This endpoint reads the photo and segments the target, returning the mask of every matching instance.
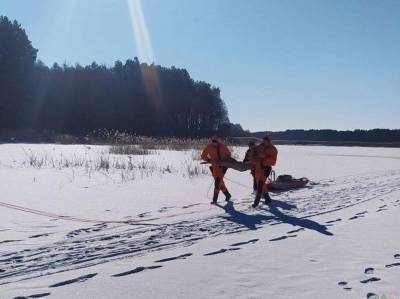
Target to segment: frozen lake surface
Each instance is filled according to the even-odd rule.
[[[351,298],[372,298],[373,294],[400,297],[400,149],[380,148],[303,146],[279,146],[277,173],[310,178],[309,188],[271,195],[274,200],[270,206],[262,205],[256,210],[249,207],[253,200],[250,174],[227,170],[226,184],[233,196],[231,203],[225,203],[221,194],[219,206],[210,206],[212,181],[207,168],[199,164],[198,151],[156,151],[144,156],[124,156],[110,155],[107,146],[35,144],[2,144],[0,148],[1,197],[0,202],[0,298],[24,297],[29,298]],[[233,148],[235,157],[242,158],[246,148]]]

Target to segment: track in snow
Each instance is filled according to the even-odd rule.
[[[189,246],[202,239],[225,234],[230,234],[257,229],[264,226],[288,223],[299,228],[289,232],[284,236],[269,240],[278,241],[297,236],[292,233],[308,229],[327,235],[332,235],[328,227],[341,220],[336,219],[322,225],[308,218],[316,215],[327,214],[374,199],[380,198],[393,192],[399,191],[400,170],[381,173],[359,176],[351,176],[322,181],[310,188],[286,193],[277,196],[270,207],[263,207],[255,211],[248,208],[253,198],[245,198],[232,203],[219,205],[223,213],[203,218],[193,218],[188,221],[178,221],[153,227],[145,226],[116,226],[109,224],[98,224],[68,233],[62,241],[48,244],[44,246],[27,248],[20,251],[0,254],[0,285],[40,276],[86,267],[128,257],[144,255],[150,252],[162,250],[173,247]],[[191,214],[190,210],[197,205],[182,207],[182,215]],[[356,214],[354,220],[365,215],[364,211]],[[224,252],[232,250],[228,248]],[[184,258],[191,256],[187,254]]]

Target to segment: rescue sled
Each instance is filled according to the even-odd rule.
[[[301,188],[305,187],[309,182],[308,178],[303,177],[298,179],[294,178],[290,175],[281,175],[276,178],[275,172],[273,170],[270,175],[269,180],[268,186],[271,191],[276,191],[276,192],[289,190]],[[241,162],[231,158],[224,161],[220,161],[218,164],[223,167],[230,168],[242,172],[249,170],[253,167],[250,162]],[[212,164],[209,162],[201,162],[201,164]]]
[[[303,177],[298,179],[294,178],[290,175],[281,175],[277,177],[279,178],[275,178],[275,172],[273,171],[272,170],[269,180],[268,186],[271,191],[283,191],[305,187],[309,182],[308,178]]]

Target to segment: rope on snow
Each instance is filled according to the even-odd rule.
[[[161,219],[159,218],[154,218],[143,220],[106,220],[92,219],[76,217],[69,216],[56,214],[44,211],[29,208],[17,205],[7,203],[3,202],[0,202],[0,206],[6,208],[20,211],[28,213],[55,219],[65,220],[78,222],[93,223],[113,223],[117,224],[138,225],[159,226],[159,224],[155,224],[143,222],[141,221],[151,221]]]

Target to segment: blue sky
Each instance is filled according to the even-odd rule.
[[[221,88],[223,98],[227,104],[231,120],[250,130],[279,130],[297,128],[328,128],[339,129],[400,128],[400,0],[334,0],[141,0],[143,18],[141,32],[149,39],[144,48],[149,55],[142,55],[139,44],[138,31],[133,30],[131,15],[135,18],[133,23],[138,30],[137,14],[130,14],[128,0],[0,0],[0,14],[16,20],[25,28],[34,46],[39,49],[38,58],[50,66],[53,62],[89,64],[93,61],[110,65],[116,60],[124,60],[138,56],[144,60],[154,58],[157,64],[186,68],[194,79],[206,81]]]

